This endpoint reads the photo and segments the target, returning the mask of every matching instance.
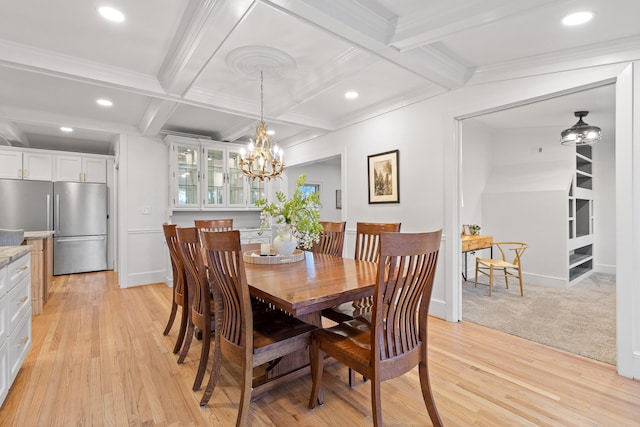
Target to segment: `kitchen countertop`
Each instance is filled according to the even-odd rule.
[[[55,231],[26,231],[24,234],[24,240],[32,240],[43,239],[54,235]]]
[[[26,246],[10,246],[0,247],[0,268],[5,266],[24,255],[24,254],[29,253],[31,249],[30,246]]]

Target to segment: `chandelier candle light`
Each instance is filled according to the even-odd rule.
[[[256,129],[256,133],[255,142],[252,140],[248,146],[248,154],[243,148],[241,151],[241,167],[243,174],[252,179],[258,178],[262,181],[278,177],[282,174],[284,165],[282,160],[283,152],[277,145],[272,143],[271,137],[267,131],[267,127],[264,121],[264,104],[263,99],[264,95],[263,78],[263,72],[261,69],[260,74],[260,121]]]

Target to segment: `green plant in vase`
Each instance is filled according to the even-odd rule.
[[[322,228],[319,222],[320,215],[319,210],[320,205],[318,192],[307,195],[300,189],[306,183],[306,174],[301,174],[297,180],[296,190],[289,200],[284,192],[276,192],[277,202],[270,202],[265,199],[256,200],[255,205],[262,208],[261,215],[261,232],[270,228],[273,221],[279,226],[279,233],[274,242],[277,251],[283,255],[290,255],[297,245],[309,250],[314,242],[318,242]],[[277,247],[288,246],[281,251]],[[281,245],[282,241],[286,244]]]

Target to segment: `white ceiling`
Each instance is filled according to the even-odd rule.
[[[465,85],[480,84],[506,72],[511,76],[567,61],[615,62],[619,52],[640,49],[640,0],[275,0],[269,1],[131,0],[5,0],[0,5],[0,142],[31,147],[113,154],[115,136],[125,131],[153,136],[169,131],[196,134],[227,141],[245,141],[251,137],[260,114],[258,68],[265,67],[264,98],[265,120],[283,146],[307,140],[394,109]],[[525,113],[529,122],[574,124],[573,110],[592,110],[589,123],[597,124],[599,111],[613,111],[612,91],[606,96],[572,95],[551,100],[553,107],[532,108]],[[586,9],[596,13],[593,21],[581,27],[566,28],[559,22],[566,13]],[[97,14],[97,7],[106,4],[119,8],[127,16],[124,23],[108,23]],[[107,109],[95,104],[97,97],[112,99],[114,106]],[[346,90],[357,90],[361,95],[353,101],[343,98]],[[61,125],[74,127],[74,133],[64,134],[58,130]],[[491,126],[517,122],[511,118]]]

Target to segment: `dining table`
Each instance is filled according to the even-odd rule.
[[[323,309],[373,295],[376,281],[378,264],[376,263],[304,251],[304,259],[295,262],[279,264],[266,264],[244,263],[247,281],[251,295],[310,324],[322,327],[321,313]],[[282,383],[310,373],[308,351],[285,356],[261,375],[254,377],[254,398]]]

